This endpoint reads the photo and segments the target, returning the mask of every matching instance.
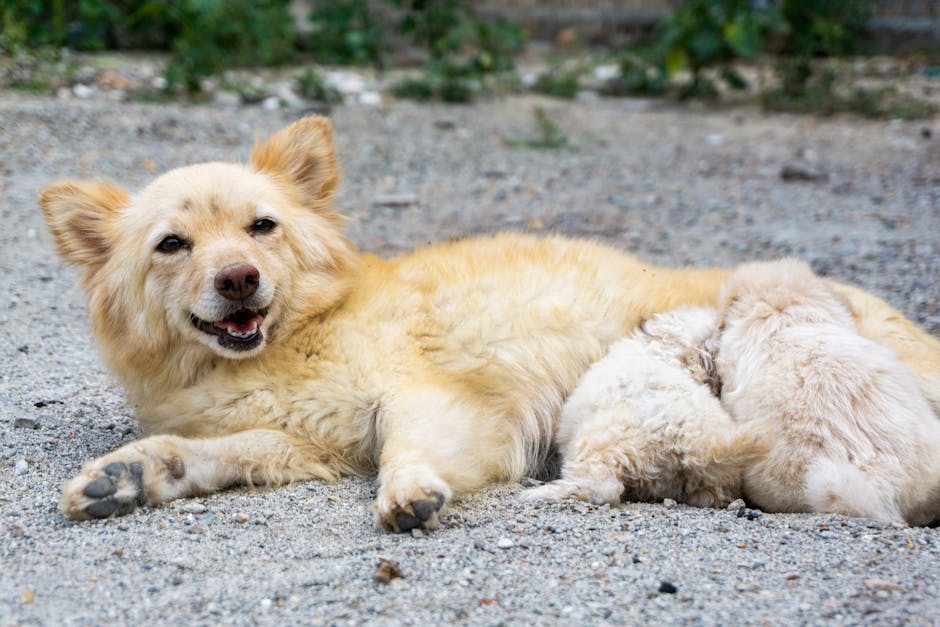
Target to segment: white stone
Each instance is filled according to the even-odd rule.
[[[607,81],[618,76],[620,73],[620,69],[618,65],[614,64],[602,64],[604,65],[599,65],[594,68],[593,73],[594,78],[600,81]]]
[[[72,91],[75,96],[82,99],[89,98],[95,94],[96,90],[93,86],[84,85],[84,84],[79,83],[73,86]]]
[[[377,91],[367,90],[360,93],[358,97],[358,103],[369,106],[379,106],[382,102],[382,95]]]

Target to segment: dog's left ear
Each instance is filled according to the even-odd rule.
[[[339,179],[332,133],[332,124],[328,118],[320,116],[311,116],[299,120],[263,141],[256,142],[251,155],[252,165],[258,170],[272,176],[277,180],[289,185],[299,192],[301,204],[317,211],[330,211]]]

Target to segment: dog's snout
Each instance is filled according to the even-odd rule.
[[[260,284],[260,274],[257,268],[248,263],[236,263],[225,267],[215,276],[214,285],[218,293],[229,300],[241,300],[254,295]]]

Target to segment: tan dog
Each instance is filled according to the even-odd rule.
[[[918,388],[916,379],[891,350],[859,335],[847,300],[835,293],[827,282],[815,276],[807,264],[792,259],[741,266],[732,276],[723,294],[720,315],[722,330],[716,365],[723,384],[722,401],[736,420],[773,436],[771,452],[745,471],[744,486],[746,496],[767,511],[789,512],[804,511],[839,513],[884,521],[926,524],[940,517],[940,424]]]
[[[589,368],[561,410],[557,440],[563,463],[561,479],[522,493],[526,500],[577,498],[596,503],[618,504],[621,500],[656,501],[668,498],[700,507],[719,507],[741,496],[741,475],[745,464],[757,457],[760,438],[749,437],[740,431],[712,391],[710,377],[714,371],[706,342],[714,338],[718,320],[714,308],[689,307],[655,315],[629,337],[614,344],[606,356]]]
[[[378,473],[377,522],[395,531],[434,524],[445,501],[491,482],[516,479],[541,468],[563,402],[585,370],[644,317],[685,304],[713,304],[728,273],[722,270],[668,269],[642,263],[616,250],[586,241],[507,235],[434,246],[391,261],[358,254],[342,234],[332,203],[338,179],[329,120],[308,117],[255,146],[249,165],[210,163],[169,171],[134,196],[114,186],[64,180],[45,189],[39,200],[61,256],[84,268],[83,279],[95,337],[106,363],[126,387],[144,428],[155,434],[90,462],[64,486],[60,508],[75,519],[129,513],[138,505],[209,492],[239,482],[269,485],[292,481]],[[940,403],[940,344],[875,297],[845,287],[861,315],[864,334],[894,347],[919,375],[926,393]]]

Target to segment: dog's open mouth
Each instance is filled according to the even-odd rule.
[[[250,350],[260,345],[263,339],[263,335],[260,327],[267,312],[267,308],[258,310],[246,309],[241,309],[222,319],[212,322],[201,319],[194,314],[190,313],[190,319],[194,326],[205,333],[216,336],[218,342],[222,347],[238,351]]]

